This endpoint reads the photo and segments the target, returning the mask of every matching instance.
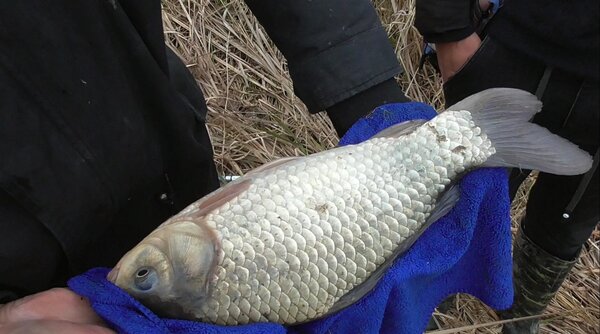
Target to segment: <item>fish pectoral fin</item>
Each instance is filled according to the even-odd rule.
[[[415,120],[411,120],[396,124],[385,129],[376,134],[371,138],[394,138],[411,133],[421,126],[427,122],[427,120],[421,119],[417,119]]]

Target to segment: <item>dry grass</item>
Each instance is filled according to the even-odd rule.
[[[302,103],[294,96],[285,61],[251,13],[241,0],[168,0],[163,2],[163,13],[166,41],[184,60],[197,79],[206,96],[209,109],[208,128],[214,147],[217,166],[222,175],[239,175],[261,164],[281,157],[316,152],[335,146],[338,139],[325,115],[310,116]],[[542,333],[598,333],[600,318],[600,294],[598,290],[600,275],[600,231],[588,243],[587,247],[575,269],[548,310],[542,326]],[[417,100],[428,102],[439,108],[444,103],[439,78],[428,65],[421,73],[417,70],[421,45],[419,34],[413,26],[414,12],[414,0],[399,1],[375,0],[375,4],[406,73],[398,79],[409,96]],[[474,298],[462,295],[457,299],[456,308],[445,314],[436,314],[443,328],[439,333],[498,333],[500,325],[494,324],[498,319],[492,311]],[[527,188],[525,186],[513,208],[515,221],[523,214]]]

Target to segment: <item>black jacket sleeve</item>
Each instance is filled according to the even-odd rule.
[[[307,106],[310,112],[316,113],[393,77],[402,71],[391,44],[375,10],[369,0],[245,0],[276,45],[286,58],[296,94]]]
[[[427,42],[438,43],[457,41],[465,38],[475,32],[475,28],[472,11],[473,7],[478,2],[471,0],[416,0],[416,7],[415,26]]]

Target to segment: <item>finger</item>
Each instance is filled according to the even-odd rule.
[[[4,323],[43,319],[63,320],[76,323],[105,324],[102,320],[93,310],[87,300],[67,289],[61,288],[56,288],[32,295],[7,304],[0,308],[0,324]]]
[[[479,5],[482,11],[487,11],[490,7],[491,5],[489,0],[479,0]]]
[[[115,332],[111,329],[96,325],[81,324],[64,321],[48,320],[33,320],[28,321],[9,323],[4,325],[0,325],[0,334],[61,334],[115,334]]]

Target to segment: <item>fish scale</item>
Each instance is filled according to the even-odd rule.
[[[418,231],[434,207],[435,200],[455,175],[472,165],[480,164],[495,152],[490,142],[473,123],[467,111],[445,112],[399,141],[386,138],[372,139],[360,145],[315,155],[299,163],[264,172],[265,178],[257,177],[247,190],[205,217],[208,223],[215,231],[229,231],[224,236],[223,259],[218,266],[216,281],[227,280],[231,283],[213,289],[209,299],[195,314],[198,319],[224,325],[269,321],[287,324],[297,323],[323,315],[344,295],[363,282],[384,262],[403,241]],[[260,226],[263,238],[231,238],[231,234],[256,235],[255,227],[245,228],[253,224]],[[330,189],[342,187],[344,193]],[[240,217],[248,223],[240,225]],[[286,219],[268,219],[282,216]]]

